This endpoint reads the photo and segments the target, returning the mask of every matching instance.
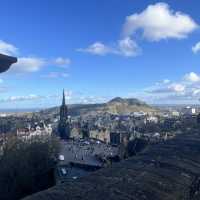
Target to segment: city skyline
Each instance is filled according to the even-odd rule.
[[[180,4],[173,1],[134,1],[129,0],[123,1],[96,1],[88,0],[83,2],[73,1],[42,1],[27,2],[23,0],[18,0],[2,2],[0,44],[0,53],[18,57],[18,63],[13,65],[10,70],[0,76],[0,108],[23,108],[50,107],[60,104],[62,89],[66,90],[67,103],[86,103],[105,102],[117,96],[129,98],[138,98],[148,103],[185,104],[199,103],[200,93],[200,71],[198,66],[200,57],[200,31],[199,27],[200,21],[198,14],[198,2],[193,0],[188,3],[184,2]]]

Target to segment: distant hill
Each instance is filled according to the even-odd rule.
[[[134,98],[123,98],[117,97],[113,99],[106,103],[90,104],[76,104],[68,105],[69,110],[69,114],[72,116],[85,115],[95,115],[101,113],[106,113],[104,112],[115,114],[129,114],[133,112],[137,112],[141,111],[150,113],[151,112],[156,112],[157,110],[147,104],[146,103]],[[56,107],[52,108],[41,111],[41,114],[49,115],[54,114],[56,114],[55,115],[59,113],[59,107]]]
[[[116,97],[107,103],[104,109],[106,110],[104,111],[110,112],[116,114],[129,114],[133,112],[137,112],[141,111],[146,112],[155,112],[156,110],[156,109],[150,106],[144,102],[134,98],[124,98]]]

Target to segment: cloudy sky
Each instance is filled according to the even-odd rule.
[[[14,108],[47,107],[59,105],[63,87],[65,90],[68,103],[87,103],[102,102],[117,96],[126,97],[135,97],[151,103],[176,103],[183,104],[199,103],[200,95],[200,25],[199,0],[182,1],[178,0],[159,1],[149,0],[67,0],[51,0],[36,0],[32,1],[22,0],[2,0],[0,16],[0,53],[11,55],[18,57],[18,63],[13,65],[10,70],[0,76],[0,108]]]

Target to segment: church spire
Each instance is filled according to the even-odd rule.
[[[65,105],[65,92],[63,88],[63,96],[62,105]]]
[[[68,108],[66,104],[65,103],[65,92],[63,88],[63,92],[62,105],[60,107],[60,120],[58,126],[58,132],[60,136],[62,139],[66,139],[70,138],[70,128],[68,120]]]

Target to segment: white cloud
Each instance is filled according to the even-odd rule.
[[[125,56],[130,57],[136,56],[141,53],[141,51],[136,42],[131,39],[130,37],[127,37],[123,39],[118,42],[119,50],[118,49],[119,54],[121,54]]]
[[[168,84],[171,82],[169,79],[164,79],[164,80],[156,82],[155,84],[156,86],[160,86]]]
[[[61,73],[61,77],[66,78],[68,78],[70,75],[71,74],[65,73]]]
[[[194,89],[193,92],[193,96],[199,95],[200,93],[200,89]]]
[[[6,86],[1,86],[0,89],[0,93],[4,93],[8,91],[9,88]]]
[[[1,103],[6,102],[13,102],[26,101],[37,100],[45,98],[46,97],[38,95],[32,94],[25,96],[11,96],[7,98],[4,99],[0,99],[0,102],[3,102]]]
[[[121,40],[119,40],[115,46],[111,47],[100,42],[96,42],[88,47],[84,49],[78,49],[78,51],[91,53],[91,54],[103,56],[109,54],[121,55],[127,57],[132,57],[136,56],[141,53],[141,51],[136,42],[131,39],[130,37],[126,37]]]
[[[199,42],[195,44],[192,48],[193,53],[198,53],[200,50],[200,42]]]
[[[182,84],[176,83],[174,84],[170,84],[172,85],[168,86],[168,89],[172,91],[173,92],[177,92],[178,93],[186,91],[185,90],[185,86]]]
[[[178,83],[175,83],[165,86],[160,87],[151,89],[149,90],[148,88],[147,92],[150,93],[159,93],[161,94],[164,93],[162,94],[167,93],[181,93],[185,91],[185,86],[182,84]]]
[[[106,97],[100,96],[96,96],[91,95],[87,96],[81,96],[76,100],[80,103],[83,104],[87,104],[102,103],[108,101],[108,98]]]
[[[0,52],[1,54],[12,55],[12,56],[18,54],[18,49],[13,45],[6,42],[2,40],[0,40]]]
[[[167,84],[171,82],[169,79],[164,79],[163,82],[163,84]]]
[[[191,72],[189,73],[184,76],[184,80],[191,82],[199,82],[200,80],[200,76],[197,74],[193,72]]]
[[[84,49],[80,48],[79,50],[78,48],[78,51],[92,53],[90,54],[99,55],[106,55],[107,53],[111,53],[112,51],[112,49],[111,49],[107,46],[100,42],[96,42],[92,44],[88,47]]]
[[[141,30],[144,38],[150,41],[158,41],[162,39],[175,38],[180,39],[185,38],[189,35],[188,34],[195,30],[198,26],[194,20],[188,15],[180,12],[174,12],[174,11],[170,9],[169,5],[165,3],[157,3],[153,5],[149,5],[145,10],[140,13],[136,13],[131,15],[127,17],[124,26],[124,31],[123,31],[125,36],[130,36],[136,34],[137,31]]]
[[[40,76],[43,78],[58,78],[58,73],[56,72],[50,72],[50,73],[43,75]]]
[[[18,57],[18,62],[12,65],[11,69],[9,70],[12,71],[19,73],[34,72],[40,71],[39,70],[47,64],[45,60],[41,58],[31,57],[20,57],[19,59]]]
[[[31,94],[27,95],[17,96],[12,96],[5,98],[0,98],[0,103],[20,102],[29,101],[37,101],[41,102],[41,100],[58,99],[59,99],[59,102],[62,97],[62,95],[60,94],[43,95],[42,95],[35,94]],[[72,91],[70,90],[65,90],[65,96],[67,100],[71,99],[72,95]]]
[[[55,59],[54,62],[56,65],[63,67],[68,66],[71,62],[72,61],[68,58],[59,57]]]
[[[121,55],[127,57],[133,57],[139,55],[141,51],[136,42],[131,37],[141,33],[142,31],[142,36],[149,41],[159,41],[163,39],[171,39],[169,38],[181,39],[185,38],[193,31],[198,28],[198,24],[188,15],[184,13],[180,12],[176,12],[171,9],[167,3],[156,3],[156,4],[148,6],[145,10],[140,13],[136,13],[131,15],[127,17],[123,27],[123,38],[117,42],[116,42],[114,46],[107,45],[101,42],[96,42],[90,45],[86,48],[82,48],[78,49],[78,51],[90,53],[96,55],[103,55],[112,54]]]
[[[154,86],[147,88],[143,90],[143,93],[138,94],[141,95],[143,99],[148,100],[150,99],[152,102],[161,103],[159,102],[166,103],[196,103],[199,101],[200,97],[200,77],[197,73],[193,72],[191,72],[186,74],[178,81],[174,82],[170,81],[171,82],[166,81],[166,83],[155,84]]]
[[[11,69],[10,67],[10,72],[21,73],[28,73],[40,71],[43,67],[48,66],[50,66],[56,64],[56,67],[64,67],[70,64],[70,60],[67,58],[62,58],[60,57],[54,60],[50,60],[37,57],[19,57],[18,60],[18,62],[12,65]],[[54,78],[52,77],[56,76],[60,75],[64,77],[67,77],[67,73],[52,72],[48,76]],[[55,74],[57,73],[57,75]]]
[[[42,75],[40,76],[43,78],[61,78],[59,77],[64,78],[68,78],[69,76],[69,74],[68,73],[56,72],[49,72],[48,74]]]

